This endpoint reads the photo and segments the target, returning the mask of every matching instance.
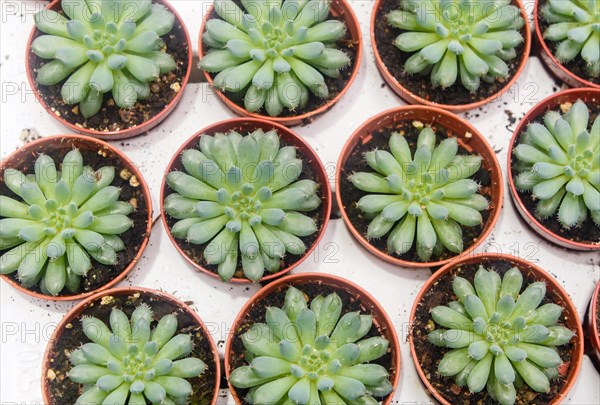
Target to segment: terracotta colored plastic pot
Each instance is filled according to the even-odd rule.
[[[249,322],[254,323],[256,319],[249,319],[249,312],[255,308],[260,307],[269,296],[287,290],[291,285],[301,290],[305,286],[326,286],[339,291],[343,291],[349,294],[360,303],[361,313],[373,315],[373,327],[377,328],[380,334],[389,341],[388,353],[391,357],[391,367],[389,371],[389,380],[393,387],[393,391],[382,401],[383,405],[389,405],[392,400],[397,389],[401,370],[401,357],[399,341],[393,324],[383,308],[373,296],[359,286],[341,277],[320,273],[304,273],[302,274],[290,275],[269,284],[253,296],[239,312],[231,328],[232,333],[229,337],[226,344],[224,361],[225,373],[228,381],[233,369],[232,359],[234,342],[241,338],[241,330]],[[233,385],[228,383],[231,394],[238,405],[243,403]]]
[[[499,98],[507,91],[511,88],[521,74],[527,63],[531,48],[531,32],[529,24],[527,24],[528,16],[521,0],[513,0],[513,5],[519,7],[522,16],[526,23],[523,28],[524,32],[524,41],[522,50],[519,53],[520,62],[518,67],[513,76],[504,85],[500,91],[482,100],[473,103],[465,104],[447,104],[437,103],[423,98],[407,89],[398,79],[393,76],[386,66],[382,59],[376,42],[375,31],[375,25],[387,24],[386,19],[379,16],[379,10],[386,0],[376,0],[373,9],[371,17],[370,34],[373,51],[377,68],[385,81],[395,93],[407,102],[411,104],[420,104],[442,108],[448,111],[461,112],[472,110],[494,101]],[[431,92],[439,92],[445,90],[432,88]]]
[[[152,203],[149,189],[141,173],[133,162],[122,152],[105,142],[91,137],[79,135],[61,135],[41,138],[25,145],[14,152],[1,162],[0,171],[0,184],[4,184],[4,171],[9,168],[17,169],[29,173],[33,173],[33,167],[35,160],[40,153],[47,153],[51,151],[60,151],[64,155],[74,148],[81,150],[106,153],[106,157],[117,157],[135,178],[139,183],[147,210],[146,219],[140,230],[144,232],[144,236],[139,248],[134,257],[124,270],[116,277],[106,284],[92,291],[77,294],[53,296],[40,293],[30,290],[22,286],[9,275],[0,276],[5,281],[13,287],[20,291],[36,298],[59,301],[79,300],[112,287],[124,278],[135,266],[147,245],[150,235],[152,224]],[[118,172],[114,176],[120,176]],[[138,206],[142,205],[138,201]],[[92,264],[96,263],[92,259]]]
[[[540,25],[542,1],[536,0],[534,11],[534,21],[536,38],[540,48],[539,55],[547,67],[555,76],[568,85],[572,87],[591,87],[600,88],[600,85],[593,83],[590,81],[578,76],[569,70],[558,61],[544,40],[544,33],[542,28]],[[543,1],[547,4],[547,0]]]
[[[585,327],[588,346],[586,348],[586,352],[590,357],[597,368],[600,372],[600,330],[598,326],[599,319],[598,318],[598,307],[600,307],[600,281],[598,281],[594,290],[588,309],[584,327]]]
[[[579,373],[583,358],[583,331],[576,308],[566,292],[562,287],[551,275],[541,268],[527,261],[514,256],[503,254],[477,254],[451,262],[432,275],[421,289],[414,302],[410,316],[410,325],[409,341],[412,359],[421,380],[431,395],[443,405],[449,405],[453,403],[439,393],[430,382],[426,375],[430,370],[424,370],[421,365],[415,347],[414,327],[417,309],[422,305],[426,305],[426,309],[430,310],[434,306],[444,304],[424,302],[424,295],[438,283],[444,277],[449,275],[462,266],[476,265],[499,261],[509,263],[511,267],[515,266],[522,272],[524,277],[545,283],[547,290],[546,296],[556,303],[564,308],[561,317],[564,321],[567,328],[574,331],[575,335],[571,340],[570,361],[558,367],[561,371],[561,379],[566,380],[565,384],[558,394],[549,404],[555,405],[564,400],[567,394],[574,384]],[[448,377],[448,385],[454,384],[454,377]],[[420,336],[419,339],[426,339],[426,336]]]
[[[166,177],[171,171],[184,169],[180,159],[182,151],[197,147],[201,134],[225,133],[234,129],[243,135],[261,128],[265,132],[275,129],[285,144],[296,147],[304,163],[309,165],[317,177],[315,181],[319,184],[322,203],[320,209],[322,216],[322,223],[315,240],[311,246],[307,246],[304,256],[294,263],[278,272],[266,275],[258,281],[262,283],[280,277],[289,272],[305,260],[318,245],[326,230],[331,212],[331,191],[327,173],[317,154],[309,144],[291,130],[282,125],[265,120],[253,118],[237,118],[219,122],[202,129],[184,143],[173,156],[165,172],[162,183],[160,197],[162,222],[171,241],[182,256],[199,271],[219,279],[218,274],[202,266],[187,255],[179,244],[177,239],[171,233],[164,208],[164,199],[171,192],[166,182]],[[238,283],[252,283],[248,278],[234,277],[229,282]]]
[[[541,101],[522,118],[515,130],[508,149],[507,168],[507,178],[511,196],[514,203],[518,211],[530,227],[541,236],[547,240],[563,247],[575,250],[585,251],[600,250],[600,243],[588,243],[573,241],[557,234],[545,227],[525,206],[517,191],[514,181],[514,175],[512,170],[513,150],[517,143],[517,141],[529,124],[539,118],[542,118],[546,111],[554,109],[559,109],[561,104],[566,103],[573,103],[579,100],[589,103],[600,103],[600,89],[582,88],[580,89],[572,89],[557,93]]]
[[[62,405],[64,400],[56,399],[52,396],[51,381],[58,377],[54,370],[57,366],[55,361],[60,361],[61,357],[57,356],[57,347],[65,334],[74,335],[83,315],[88,316],[94,316],[93,307],[109,306],[113,308],[110,298],[115,297],[126,297],[127,301],[134,300],[134,302],[140,301],[149,304],[151,308],[163,303],[173,308],[163,315],[171,312],[179,317],[178,333],[183,333],[182,329],[199,331],[213,357],[200,359],[205,362],[207,367],[205,373],[209,370],[214,370],[214,381],[206,383],[213,386],[213,392],[210,404],[215,405],[218,398],[221,374],[219,356],[216,346],[210,333],[203,321],[195,311],[183,302],[172,296],[160,291],[139,287],[130,288],[114,288],[94,295],[79,303],[64,316],[55,329],[46,347],[43,359],[41,379],[43,400],[45,405]],[[180,318],[183,314],[189,318],[187,327],[182,326]],[[87,343],[89,339],[84,336],[85,340],[81,344]],[[65,362],[70,362],[66,358]],[[67,376],[62,376],[67,380]]]
[[[40,93],[45,87],[38,87],[33,69],[39,58],[31,49],[31,45],[34,40],[43,33],[34,26],[29,37],[26,49],[25,67],[30,88],[32,89],[38,102],[49,114],[63,125],[78,133],[107,140],[118,140],[133,137],[141,134],[147,132],[162,122],[175,108],[181,99],[184,90],[187,84],[193,67],[192,62],[192,49],[191,40],[182,18],[167,0],[152,0],[156,3],[164,5],[176,18],[176,22],[172,32],[176,30],[177,24],[181,24],[181,34],[185,39],[185,43],[188,47],[187,58],[187,71],[182,79],[181,86],[179,90],[170,102],[166,105],[162,111],[148,120],[136,126],[121,130],[115,131],[102,131],[85,128],[79,125],[76,125],[57,115],[53,110],[53,106],[46,103]],[[46,8],[57,12],[61,11],[61,0],[55,0],[46,6]]]
[[[203,71],[206,80],[210,84],[221,101],[237,114],[241,116],[266,119],[287,126],[294,126],[313,121],[316,116],[325,112],[331,108],[345,94],[352,84],[358,72],[361,63],[363,48],[362,36],[359,23],[349,3],[345,0],[331,0],[330,17],[344,22],[351,42],[355,43],[355,55],[352,62],[352,66],[347,68],[352,70],[349,78],[344,88],[334,97],[328,100],[321,106],[313,110],[298,115],[290,116],[282,116],[272,117],[266,114],[252,113],[247,110],[242,106],[237,104],[228,98],[227,94],[215,88],[213,84],[213,80],[210,73]],[[200,31],[198,45],[198,55],[201,60],[209,48],[202,41],[202,34],[206,31],[205,26],[207,21],[212,18],[218,17],[212,4],[206,12]]]
[[[499,216],[503,199],[503,188],[502,173],[494,151],[477,129],[466,121],[453,114],[438,108],[423,106],[406,106],[385,111],[369,119],[354,131],[344,146],[338,160],[335,184],[337,202],[345,223],[353,235],[369,252],[390,263],[406,267],[420,268],[441,266],[457,258],[469,254],[486,239],[492,230]],[[376,248],[371,244],[362,233],[355,228],[350,219],[342,198],[342,179],[350,175],[345,170],[346,163],[355,148],[364,146],[372,140],[375,132],[391,126],[402,121],[419,121],[426,125],[437,124],[449,130],[457,139],[460,148],[464,148],[468,153],[480,155],[482,159],[482,168],[490,173],[490,184],[487,197],[490,203],[489,208],[489,214],[481,233],[473,244],[469,246],[459,255],[445,259],[432,262],[418,262],[405,260],[391,255]],[[370,171],[365,162],[366,171]],[[483,187],[481,192],[487,191]]]

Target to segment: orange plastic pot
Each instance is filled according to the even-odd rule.
[[[236,113],[241,116],[266,119],[287,126],[296,126],[307,122],[311,122],[316,116],[321,114],[333,107],[349,89],[357,75],[362,59],[363,45],[362,36],[359,23],[350,5],[347,0],[331,0],[330,11],[331,18],[337,19],[344,22],[346,26],[350,41],[356,44],[354,61],[352,61],[351,74],[344,88],[334,97],[325,101],[323,105],[313,110],[298,115],[282,117],[283,116],[272,117],[268,115],[256,113],[252,113],[228,98],[227,94],[214,87],[213,79],[210,73],[203,71],[206,81],[211,85],[219,99],[228,107]],[[206,22],[210,19],[217,17],[213,4],[211,5],[206,12],[201,26],[198,43],[198,53],[200,60],[204,57],[208,49],[201,37],[206,30]]]
[[[544,33],[540,25],[542,1],[536,0],[534,11],[534,21],[536,38],[540,49],[539,54],[544,63],[551,72],[555,76],[568,85],[572,87],[594,87],[600,89],[600,85],[596,84],[573,73],[558,61],[544,40]]]
[[[308,164],[316,175],[315,181],[319,184],[322,203],[320,209],[323,221],[313,244],[307,247],[303,257],[293,264],[274,273],[266,275],[258,281],[262,283],[275,279],[289,272],[305,260],[319,244],[327,228],[331,211],[331,191],[327,173],[317,154],[309,144],[296,134],[285,126],[265,120],[253,118],[237,118],[219,122],[202,129],[190,138],[176,151],[166,169],[162,183],[160,197],[162,222],[172,243],[183,257],[198,271],[220,279],[218,274],[204,267],[195,261],[182,249],[177,240],[172,234],[167,221],[167,214],[164,209],[164,199],[170,192],[165,178],[171,171],[184,169],[180,160],[181,154],[186,149],[197,148],[201,134],[225,133],[234,130],[244,135],[261,128],[265,132],[275,129],[283,142],[288,145],[296,147],[302,159],[304,164]],[[248,278],[234,277],[229,282],[238,283],[252,283]]]
[[[379,10],[386,0],[376,0],[373,9],[371,17],[370,34],[373,51],[377,68],[385,81],[395,93],[408,103],[425,105],[442,108],[445,110],[455,112],[462,112],[475,109],[498,99],[513,86],[524,69],[528,60],[531,48],[531,31],[528,22],[528,16],[521,0],[513,0],[512,4],[518,7],[525,22],[523,29],[524,31],[524,44],[519,56],[520,60],[519,65],[513,76],[504,85],[500,91],[484,99],[477,102],[466,104],[445,104],[433,102],[423,98],[407,89],[397,78],[392,75],[383,61],[377,45],[374,26],[382,24],[387,24],[385,17],[379,16]],[[431,92],[439,92],[445,90],[439,89],[432,89]]]
[[[527,113],[520,121],[515,130],[509,146],[507,161],[507,176],[509,188],[513,203],[527,224],[542,237],[551,242],[566,248],[583,251],[600,251],[600,243],[587,243],[574,241],[566,238],[553,232],[547,228],[527,209],[518,192],[514,183],[514,178],[515,174],[512,169],[513,151],[514,147],[518,144],[518,140],[529,124],[539,118],[542,118],[546,111],[555,109],[559,109],[561,104],[566,103],[573,103],[580,99],[588,104],[593,103],[597,104],[600,103],[600,89],[584,88],[567,90],[554,94],[543,100]]]
[[[382,404],[386,405],[390,404],[396,392],[401,372],[401,357],[399,341],[393,324],[383,308],[373,296],[359,286],[341,277],[320,273],[304,273],[300,274],[287,276],[267,285],[256,293],[239,312],[231,328],[232,333],[228,338],[226,345],[224,363],[226,376],[228,381],[233,370],[232,359],[234,341],[241,339],[242,327],[257,320],[249,318],[249,312],[256,307],[264,306],[264,302],[270,295],[287,290],[291,285],[302,291],[303,286],[326,286],[338,291],[348,292],[354,299],[360,303],[361,313],[373,315],[373,327],[377,328],[380,334],[389,341],[388,352],[391,358],[391,366],[389,370],[389,380],[393,387],[393,391],[383,399]],[[233,385],[228,382],[230,391],[235,403],[239,405],[243,403]]]
[[[176,315],[185,314],[192,319],[195,327],[199,328],[201,335],[209,343],[212,359],[202,359],[206,364],[208,369],[212,368],[215,372],[214,381],[208,382],[214,388],[210,404],[215,405],[218,398],[221,374],[219,356],[216,346],[209,331],[203,321],[193,309],[173,296],[160,291],[139,287],[132,287],[128,288],[114,288],[94,295],[79,303],[64,316],[55,329],[46,347],[43,359],[41,379],[43,403],[49,405],[62,405],[64,400],[54,398],[51,391],[50,380],[54,374],[49,372],[55,367],[55,352],[66,330],[72,330],[75,324],[81,321],[82,315],[95,306],[110,305],[109,297],[132,297],[136,299],[139,297],[152,307],[152,303],[166,302],[176,309],[172,312]],[[180,324],[177,329],[182,329]],[[87,312],[86,315],[94,315]]]
[[[554,405],[558,404],[565,399],[567,394],[574,384],[579,373],[583,359],[583,332],[577,310],[566,292],[559,283],[549,273],[537,266],[527,261],[514,256],[503,254],[477,254],[457,260],[447,264],[429,278],[415,299],[410,316],[410,326],[409,341],[412,359],[421,380],[431,395],[443,405],[452,405],[450,401],[443,396],[431,383],[427,377],[426,373],[432,370],[424,370],[421,365],[415,347],[414,325],[417,309],[424,304],[429,311],[439,303],[429,303],[424,300],[424,295],[438,283],[444,277],[448,276],[461,266],[485,264],[490,262],[499,261],[506,262],[516,267],[528,278],[546,283],[547,292],[546,296],[551,298],[551,300],[564,308],[562,316],[566,327],[576,334],[571,340],[570,361],[558,367],[565,370],[564,375],[561,371],[561,378],[566,380],[565,384],[558,394],[549,404]],[[448,383],[453,385],[454,379],[448,378]],[[426,339],[426,336],[420,336],[419,339]]]
[[[124,153],[105,142],[91,137],[79,135],[61,135],[41,138],[25,145],[14,152],[1,162],[0,171],[0,184],[4,184],[4,171],[10,168],[32,173],[35,160],[40,153],[46,153],[51,150],[65,154],[74,148],[95,153],[100,151],[107,154],[107,157],[117,157],[123,164],[137,179],[141,188],[147,209],[145,224],[140,224],[144,234],[141,245],[134,257],[124,270],[116,277],[101,287],[88,292],[77,294],[53,296],[40,293],[25,288],[8,275],[0,276],[3,280],[16,289],[35,298],[58,301],[79,300],[99,292],[110,288],[122,280],[135,266],[147,245],[150,236],[152,224],[152,205],[150,192],[146,182],[138,168]]]
[[[476,128],[466,121],[453,114],[438,108],[423,106],[406,106],[385,111],[369,119],[354,131],[344,146],[338,160],[335,183],[337,202],[346,225],[352,234],[364,248],[376,256],[392,264],[407,267],[420,268],[441,266],[459,257],[468,255],[485,240],[492,230],[500,214],[503,198],[503,188],[502,173],[494,151]],[[491,181],[489,188],[489,215],[479,236],[476,241],[459,255],[442,260],[430,262],[418,262],[405,260],[391,255],[374,247],[359,230],[355,228],[348,215],[342,196],[342,179],[350,175],[345,169],[346,162],[356,147],[368,144],[373,138],[376,132],[403,121],[419,121],[426,125],[436,124],[445,128],[457,138],[459,147],[464,148],[468,153],[480,155],[482,159],[482,168],[489,172]]]
[[[600,330],[598,326],[599,319],[598,318],[598,313],[600,305],[600,281],[598,281],[595,288],[589,305],[584,327],[585,327],[588,346],[586,348],[586,352],[590,357],[599,371],[600,369]]]
[[[44,87],[38,87],[33,69],[39,58],[31,49],[31,45],[34,40],[43,33],[34,26],[27,42],[25,62],[25,68],[30,88],[32,89],[38,103],[46,110],[48,114],[73,131],[86,135],[106,140],[118,140],[133,137],[141,134],[147,132],[162,122],[175,108],[181,99],[184,90],[188,82],[192,69],[192,51],[191,40],[182,18],[167,0],[152,0],[156,3],[163,4],[176,18],[176,25],[181,24],[181,33],[185,39],[185,43],[188,48],[187,57],[187,70],[185,75],[182,80],[180,89],[162,111],[148,120],[136,126],[116,131],[101,131],[82,127],[74,124],[59,116],[53,110],[53,106],[46,103],[40,93]],[[46,6],[46,8],[57,12],[61,11],[61,0],[55,0]]]

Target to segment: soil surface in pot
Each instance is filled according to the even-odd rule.
[[[241,337],[246,332],[256,323],[265,323],[265,312],[267,307],[283,307],[285,300],[285,295],[289,286],[284,284],[277,290],[254,304],[244,318],[240,326],[234,332],[233,340],[230,360],[230,371],[242,366],[249,365],[245,357],[245,349]],[[299,284],[294,286],[304,293],[307,298],[309,303],[315,298],[320,295],[325,296],[335,292],[340,296],[343,306],[341,316],[349,312],[359,311],[363,314],[372,314],[371,309],[360,302],[360,298],[354,295],[345,289],[323,284]],[[391,377],[399,371],[392,368],[392,363],[393,359],[389,349],[388,353],[380,358],[371,362],[373,364],[379,364],[387,369]],[[373,314],[374,318],[373,326],[369,332],[363,339],[378,336],[385,336],[379,329],[377,323],[381,324],[382,320],[375,319],[375,314]],[[248,389],[244,389],[236,388],[237,394],[243,405],[250,405],[245,399]],[[390,341],[390,345],[394,344]]]
[[[451,404],[469,403],[474,404],[497,404],[485,391],[478,393],[471,393],[467,387],[460,387],[455,384],[454,377],[443,377],[437,373],[437,365],[449,349],[435,346],[428,341],[427,336],[437,326],[431,318],[430,312],[435,306],[444,305],[453,300],[457,300],[452,289],[452,283],[455,276],[461,276],[472,282],[480,264],[471,264],[458,267],[442,277],[425,293],[417,308],[411,331],[414,341],[414,346],[418,361],[426,377],[434,388]],[[551,381],[549,393],[539,393],[531,389],[525,384],[517,390],[517,399],[516,404],[546,404],[555,399],[566,383],[569,373],[569,367],[571,359],[571,351],[575,345],[570,343],[556,348],[564,364],[559,366],[560,376],[556,379]],[[493,270],[502,275],[514,266],[509,262],[498,260],[492,260],[481,263],[487,270]],[[565,308],[565,303],[558,293],[549,290],[540,305],[552,302]],[[534,273],[530,270],[520,268],[524,279],[524,287],[537,280]],[[568,327],[573,321],[564,310],[562,315],[557,324]]]
[[[80,321],[85,316],[94,316],[109,325],[109,318],[112,308],[117,307],[130,317],[133,311],[142,303],[149,305],[153,311],[154,321],[150,328],[155,328],[158,320],[169,314],[176,314],[178,322],[178,328],[176,334],[190,334],[192,338],[193,350],[189,356],[198,358],[205,362],[207,366],[205,372],[198,378],[186,379],[192,384],[193,393],[189,400],[189,405],[205,405],[210,403],[214,394],[216,379],[215,361],[209,338],[203,334],[203,330],[193,317],[173,302],[164,300],[152,294],[142,292],[125,295],[103,296],[86,307],[80,315],[67,324],[52,349],[46,377],[53,405],[74,404],[80,393],[80,385],[70,380],[66,375],[72,366],[69,360],[69,354],[83,344],[91,342],[83,332]]]
[[[176,63],[176,69],[157,78],[154,82],[150,83],[150,94],[147,100],[139,100],[132,109],[122,109],[116,105],[111,92],[105,93],[102,107],[97,114],[86,119],[80,114],[78,104],[65,104],[61,95],[61,89],[63,84],[68,78],[56,85],[48,86],[35,85],[39,94],[49,108],[52,113],[72,124],[84,129],[100,131],[121,131],[141,125],[161,113],[182,89],[182,83],[187,73],[188,67],[188,55],[189,47],[184,28],[177,18],[171,32],[161,37],[165,44],[164,50],[173,56]],[[34,78],[37,74],[37,70],[50,61],[38,57],[30,51],[31,65]],[[153,3],[161,4],[159,0]],[[64,14],[61,9],[60,13]]]
[[[474,93],[470,93],[462,84],[459,76],[455,84],[445,89],[433,88],[431,83],[430,74],[409,74],[404,71],[404,65],[406,61],[415,52],[404,52],[395,46],[394,42],[398,35],[407,31],[391,26],[387,20],[387,16],[391,11],[399,9],[399,1],[386,0],[381,2],[380,8],[376,11],[377,15],[374,29],[375,43],[381,59],[389,73],[407,90],[423,99],[436,103],[450,105],[464,105],[479,102],[495,95],[502,90],[515,74],[519,68],[523,51],[523,44],[515,48],[518,57],[506,62],[509,68],[509,75],[490,84],[482,80],[480,86]],[[521,28],[520,32],[525,39],[525,28]]]
[[[183,239],[175,239],[176,242],[183,251],[193,262],[218,275],[218,265],[211,265],[206,262],[203,253],[205,248],[210,241],[204,244],[192,244]],[[306,237],[300,237],[306,246],[308,251],[315,242],[322,230],[324,221],[323,214],[322,205],[315,210],[301,213],[312,218],[315,222],[317,226],[317,231],[313,234]],[[302,172],[297,180],[309,179],[319,183],[317,175],[310,163],[305,156],[301,155],[301,150],[297,149],[298,155],[303,160]],[[280,267],[280,271],[285,269],[292,265],[301,259],[304,255],[294,255],[287,252],[281,260]],[[235,278],[246,278],[243,272],[241,260],[241,255],[238,255],[237,271],[233,274]],[[168,228],[171,229],[178,220],[166,214]],[[171,169],[176,170],[184,170],[181,161],[177,160]],[[174,192],[173,190],[165,184],[165,197]],[[290,146],[284,140],[280,138],[280,147]],[[269,273],[265,270],[264,277],[274,273]],[[321,199],[325,198],[321,193]]]
[[[129,202],[136,208],[128,217],[133,220],[134,226],[119,236],[125,244],[125,250],[117,253],[117,264],[113,266],[104,265],[92,259],[92,267],[84,278],[83,276],[78,294],[93,291],[105,285],[118,276],[126,269],[137,254],[146,236],[148,207],[144,194],[144,189],[135,176],[133,176],[127,165],[107,149],[100,147],[90,150],[80,149],[83,159],[84,165],[89,166],[96,170],[106,166],[115,166],[115,176],[111,185],[121,188],[119,200]],[[52,158],[57,166],[57,170],[61,170],[60,165],[65,155],[71,150],[71,143],[65,143],[63,148],[47,148],[42,144],[26,158],[28,159],[15,168],[26,174],[34,173],[34,163],[41,152]],[[13,193],[2,180],[0,184],[0,194],[13,198],[19,201],[23,200]],[[58,296],[65,296],[74,295],[65,288]],[[20,284],[16,272],[9,275],[16,283]],[[28,289],[40,294],[39,286],[32,286]],[[0,251],[0,255],[4,254],[6,251]]]
[[[368,226],[372,218],[358,208],[357,203],[363,196],[370,194],[355,187],[347,178],[355,172],[375,172],[368,164],[364,157],[364,153],[377,149],[389,151],[389,140],[392,133],[398,132],[405,137],[412,151],[416,150],[417,139],[421,129],[414,126],[412,121],[401,121],[372,133],[372,139],[364,145],[359,142],[352,151],[345,163],[342,171],[340,183],[342,203],[353,226],[366,238]],[[420,262],[416,249],[416,242],[409,251],[402,255],[398,255],[387,250],[387,235],[381,238],[369,240],[370,244],[380,251],[390,256],[413,262]],[[483,220],[481,225],[471,227],[461,226],[463,233],[463,245],[465,250],[477,241],[490,214],[490,209],[481,212]],[[471,178],[481,185],[479,193],[491,201],[491,182],[490,173],[482,166],[478,172]],[[457,135],[438,124],[433,124],[432,128],[436,134],[436,146],[442,140],[448,137]],[[440,257],[432,256],[431,261],[443,260],[457,255],[445,249]],[[467,155],[472,155],[459,144],[458,154]]]
[[[587,67],[587,63],[579,54],[570,61],[565,63],[560,63],[562,66],[575,75],[592,83],[600,85],[600,76],[596,77],[591,76]],[[540,11],[538,14],[538,22],[539,28],[543,34],[550,24],[545,20]],[[561,41],[548,41],[544,40],[544,42],[554,56]],[[548,2],[542,0],[539,5],[540,9],[545,6]]]
[[[558,220],[558,211],[553,215],[545,219],[541,219],[536,216],[536,209],[538,201],[533,196],[531,192],[518,190],[515,186],[519,197],[525,207],[530,214],[535,217],[538,222],[551,232],[564,238],[577,242],[591,244],[600,244],[600,227],[595,224],[589,215],[587,219],[581,224],[575,227],[568,229],[563,227]],[[590,112],[589,125],[591,125],[600,113],[600,105],[596,103],[587,103]],[[516,166],[517,160],[513,153],[512,158],[511,165],[514,177],[518,174]],[[566,103],[555,109],[562,113],[566,112],[570,107],[570,103]],[[544,125],[543,120],[543,114],[531,121]],[[516,140],[515,146],[520,143]]]
[[[356,54],[358,47],[358,42],[347,32],[345,36],[337,42],[337,48],[347,54],[351,61],[350,65],[340,70],[340,78],[333,78],[323,75],[324,79],[329,91],[329,97],[326,99],[321,99],[316,96],[309,90],[309,98],[306,105],[293,111],[289,110],[286,106],[282,111],[281,114],[272,118],[293,117],[311,112],[331,102],[346,86],[351,78],[354,67],[356,63]],[[245,109],[244,100],[246,89],[239,92],[222,92],[226,97],[241,108]],[[308,125],[315,117],[308,117],[303,120],[302,125]],[[256,113],[268,118],[270,117],[263,108]],[[343,19],[335,16],[330,13],[327,19],[334,19],[343,21]],[[210,15],[210,19],[216,18],[221,19],[214,10]],[[240,0],[233,0],[237,5],[242,7]],[[213,80],[217,73],[209,73]],[[209,46],[205,44],[205,53]],[[214,91],[220,91],[215,89]]]

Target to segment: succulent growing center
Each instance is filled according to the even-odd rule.
[[[327,361],[329,357],[329,353],[325,350],[318,350],[310,345],[306,345],[303,350],[301,358],[298,364],[306,371],[309,379],[313,380],[317,378],[319,374],[324,373],[326,370]]]
[[[118,37],[111,33],[106,30],[104,32],[100,30],[94,30],[92,37],[96,43],[97,49],[101,50],[105,52],[109,53],[114,49],[105,48],[116,45],[119,41]]]
[[[249,220],[261,210],[262,205],[259,199],[255,195],[253,187],[249,184],[246,184],[243,188],[242,192],[239,191],[232,193],[231,202],[226,211],[226,215],[231,219]]]
[[[495,343],[500,345],[504,345],[508,343],[514,335],[515,331],[512,323],[508,322],[503,322],[495,324],[491,323],[486,326],[486,340],[491,343]]]
[[[564,166],[565,175],[566,173],[569,177],[573,177],[577,175],[581,177],[586,177],[589,173],[592,168],[593,160],[593,152],[590,150],[586,150],[576,156],[573,149],[571,149],[569,155],[571,159],[568,165]]]
[[[137,345],[133,344],[128,347],[129,355],[123,358],[123,378],[126,382],[130,382],[138,381],[138,386],[142,382],[138,380],[152,380],[156,375],[153,362],[153,355],[145,353],[144,351],[139,351]],[[142,391],[144,386],[140,386]]]
[[[77,207],[73,202],[65,206],[59,206],[55,200],[48,200],[46,204],[46,214],[42,220],[47,227],[47,232],[54,234],[62,230],[71,226],[72,222],[72,216],[77,213]],[[34,212],[37,208],[33,208]]]
[[[443,21],[444,23],[444,28],[448,29],[449,36],[454,39],[467,41],[471,39],[471,27],[475,20],[473,16],[460,12],[454,8],[450,8],[443,13],[444,17]],[[439,26],[437,30],[445,31]]]
[[[278,52],[282,49],[283,44],[289,41],[289,37],[285,30],[280,27],[276,26],[274,27],[270,22],[265,22],[262,26],[262,31],[264,39],[263,41],[263,45],[267,51],[267,56],[274,58],[278,56]]]
[[[108,56],[114,53],[119,53],[125,50],[126,44],[126,40],[119,35],[116,23],[111,21],[105,24],[101,16],[98,16],[97,20],[92,22],[97,28],[92,31],[92,33],[83,36],[83,41],[87,48],[89,49],[86,54],[89,60],[97,62],[103,60],[103,56]]]
[[[424,206],[431,200],[429,195],[432,190],[433,177],[428,174],[424,174],[421,178],[412,180],[409,181],[403,191],[406,198]]]

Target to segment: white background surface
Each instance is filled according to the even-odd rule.
[[[406,333],[409,313],[415,296],[430,274],[429,270],[412,270],[389,265],[369,254],[354,241],[341,219],[331,221],[320,246],[294,273],[314,271],[338,275],[360,284],[378,299],[394,322],[401,340],[402,366],[400,382],[394,403],[412,404],[431,403],[412,365]],[[0,404],[41,404],[40,378],[42,353],[55,325],[73,305],[33,299],[0,282],[1,366]],[[193,301],[193,307],[214,332],[214,338],[222,355],[229,327],[239,309],[258,289],[259,285],[229,285],[193,271],[171,244],[159,220],[154,226],[149,245],[137,267],[119,286],[141,286],[160,289],[184,301]],[[65,133],[65,129],[38,105],[26,82],[24,62],[26,40],[33,25],[33,15],[45,2],[2,0],[0,67],[2,87],[0,154],[2,159],[24,143],[19,137],[24,128],[36,129],[42,136]],[[316,149],[327,168],[333,182],[336,161],[345,141],[358,125],[376,113],[404,104],[383,82],[375,66],[369,38],[369,24],[373,1],[350,1],[361,24],[365,50],[359,74],[350,90],[335,107],[308,126],[293,128]],[[506,193],[503,210],[494,231],[477,251],[516,254],[536,262],[556,277],[570,295],[582,317],[600,274],[600,254],[571,252],[545,242],[522,222]],[[184,141],[206,125],[235,116],[216,97],[206,83],[189,85],[176,111],[147,135],[115,143],[139,166],[151,189],[155,218],[159,216],[158,196],[163,172],[172,155]],[[560,88],[543,68],[537,57],[531,57],[520,79],[502,99],[468,115],[469,119],[486,137],[496,151],[504,173],[508,143],[515,124],[509,125],[509,110],[518,120],[536,103]],[[586,355],[580,375],[565,404],[600,404],[600,377]],[[175,0],[171,2],[182,15],[196,51],[198,34],[203,15],[209,3],[205,1]],[[219,404],[232,404],[232,399],[224,396]],[[526,1],[529,11],[533,9],[533,1]]]

